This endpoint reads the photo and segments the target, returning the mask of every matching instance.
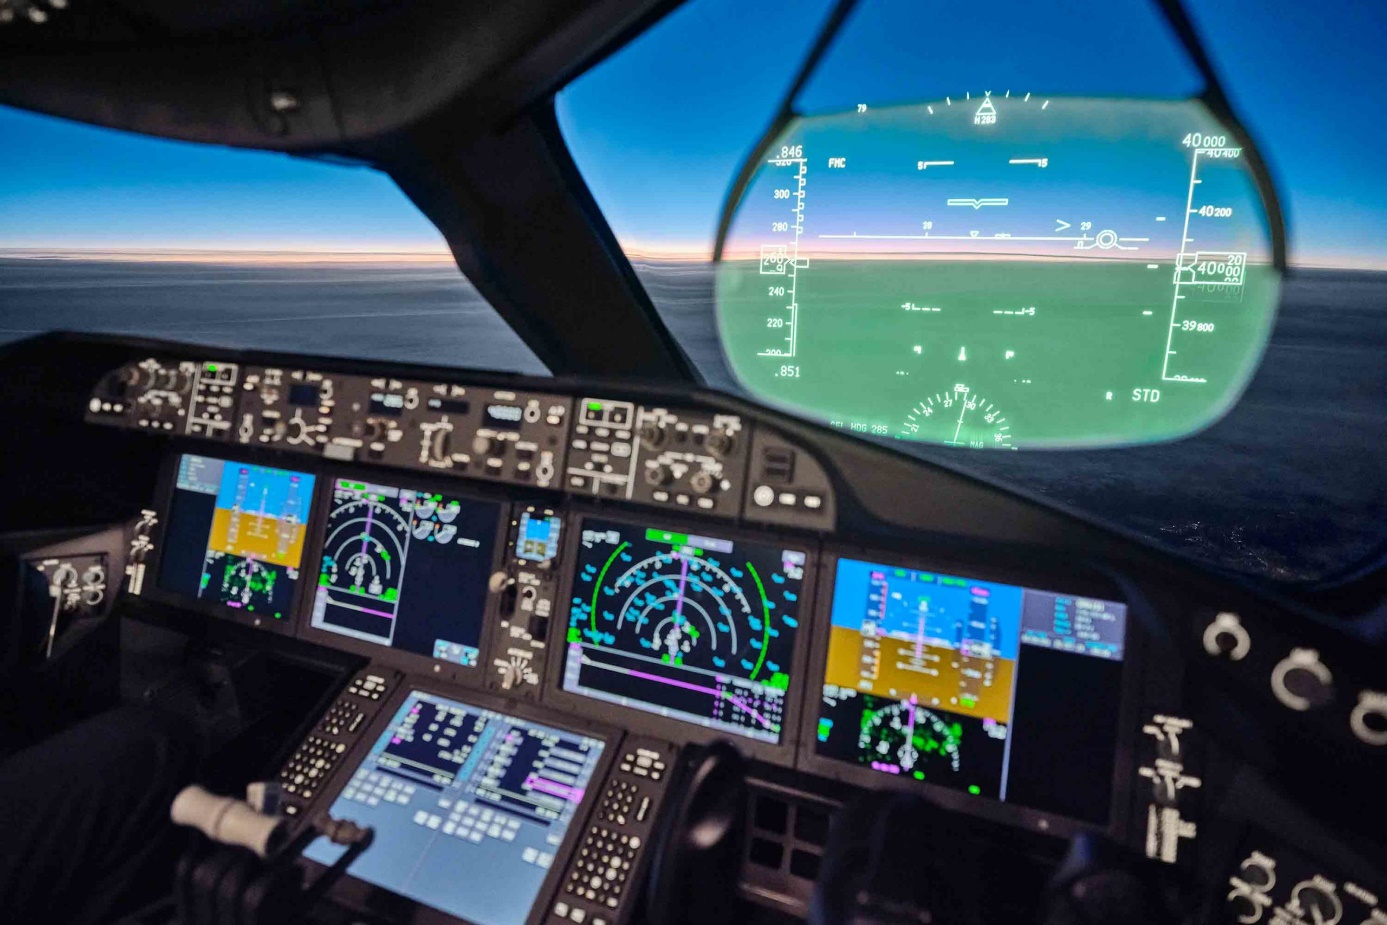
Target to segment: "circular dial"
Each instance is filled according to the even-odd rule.
[[[937,714],[918,705],[913,701],[893,703],[864,717],[859,743],[860,753],[875,764],[894,765],[907,774],[921,770],[929,780],[935,771],[960,772],[960,728],[946,722]]]
[[[392,590],[397,594],[404,560],[404,544],[410,525],[393,507],[368,498],[358,498],[341,503],[330,514],[331,531],[324,545],[324,573],[331,585],[353,592],[380,598]]]
[[[1014,449],[1010,425],[1001,408],[962,382],[947,390],[935,393],[917,404],[907,413],[898,433],[899,437],[976,448]]]
[[[610,586],[610,593],[623,599],[612,633],[616,636],[628,635],[636,637],[637,645],[665,663],[722,670],[730,667],[730,663],[744,647],[750,626],[759,614],[738,583],[722,566],[705,558],[670,550],[633,562]],[[754,663],[742,667],[753,671]]]

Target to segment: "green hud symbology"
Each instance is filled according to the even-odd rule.
[[[1260,196],[1238,142],[1198,102],[1050,98],[1004,91],[933,102],[795,119],[764,154],[733,219],[717,274],[718,320],[731,367],[746,387],[772,402],[854,431],[911,440],[992,449],[1105,445],[1178,438],[1213,422],[1237,399],[1257,365],[1274,317],[1279,285]]]

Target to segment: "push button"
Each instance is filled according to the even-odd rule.
[[[1295,711],[1302,712],[1328,704],[1333,698],[1333,674],[1320,660],[1317,652],[1311,649],[1295,648],[1274,668],[1270,681],[1273,693],[1282,704]]]
[[[1231,612],[1222,612],[1217,614],[1206,628],[1203,635],[1203,645],[1206,652],[1213,657],[1223,657],[1235,662],[1244,659],[1250,650],[1251,642],[1248,632],[1242,625],[1238,614]]]

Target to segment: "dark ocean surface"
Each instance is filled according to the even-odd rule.
[[[990,453],[896,444],[922,456],[1020,486],[1125,526],[1168,546],[1229,567],[1288,581],[1333,575],[1378,549],[1387,520],[1387,273],[1299,271],[1286,280],[1281,310],[1266,357],[1243,400],[1225,419],[1199,435],[1171,444],[1098,451]],[[58,329],[138,335],[204,344],[544,373],[543,366],[455,269],[444,266],[305,265],[284,267],[0,257],[0,343]],[[714,320],[711,269],[707,264],[643,263],[636,268],[666,322],[712,384],[733,389],[719,346]]]

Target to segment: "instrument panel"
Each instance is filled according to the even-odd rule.
[[[1088,827],[1124,831],[1129,787],[1113,773],[1126,728],[1118,721],[1132,685],[1125,670],[1135,633],[1115,590],[1091,576],[1072,576],[1064,592],[962,574],[894,553],[825,547],[812,536],[779,535],[661,512],[615,512],[592,502],[540,503],[488,486],[323,461],[288,470],[257,462],[229,447],[223,458],[178,451],[167,462],[146,599],[367,656],[373,664],[472,690],[542,703],[565,714],[688,743],[727,737],[755,759],[869,787],[921,787],[965,811],[1058,833]],[[1048,771],[1079,751],[1086,771],[1059,778]]]
[[[645,839],[651,817],[634,818],[642,799],[657,801],[682,746],[723,737],[794,785],[919,790],[941,805],[1005,825],[1060,836],[1092,828],[1167,864],[1236,853],[1203,830],[1211,771],[1202,758],[1211,747],[1137,614],[1152,603],[1116,576],[1049,558],[1048,565],[967,552],[956,543],[883,535],[867,547],[837,542],[831,534],[850,501],[814,452],[762,416],[696,407],[697,402],[550,383],[457,383],[416,370],[394,378],[332,368],[161,358],[131,363],[104,376],[86,404],[87,421],[174,438],[156,495],[134,529],[126,591],[154,604],[159,619],[228,621],[357,654],[371,660],[283,767],[287,811],[294,816],[342,799],[357,772],[383,773],[369,755],[407,700],[425,710],[439,697],[471,716],[479,711],[605,742],[600,794],[583,795],[572,819],[620,870],[623,850],[604,848],[614,832]],[[557,851],[528,921],[621,921],[628,913],[618,897],[563,857],[581,835],[574,827]],[[1201,650],[1239,670],[1281,650],[1254,613],[1228,606],[1196,620]],[[350,887],[420,921],[453,921],[447,910],[384,876]],[[1298,663],[1270,671],[1273,694],[1290,708],[1311,695],[1316,672]],[[459,825],[450,812],[412,810],[409,827]],[[1335,884],[1346,874],[1330,863],[1322,876]]]
[[[145,598],[367,656],[373,664],[512,699],[530,700],[637,732],[695,742],[728,736],[753,758],[867,786],[923,786],[970,811],[1056,831],[1127,826],[1121,804],[1131,788],[1114,774],[1124,696],[1126,613],[1115,588],[1091,575],[1035,585],[1019,573],[988,575],[878,550],[858,552],[821,545],[839,507],[831,483],[811,452],[738,416],[630,400],[234,362],[145,359],[113,371],[100,381],[86,408],[90,421],[194,439],[169,458],[157,505]],[[1026,767],[1054,758],[1038,732],[1076,711],[1065,697],[1100,705],[1084,721],[1102,733],[1079,746],[1099,751],[1097,780],[1027,789]]]
[[[109,372],[97,385],[87,405],[86,419],[94,423],[316,456],[337,461],[386,466],[535,489],[556,489],[573,496],[617,499],[722,518],[831,530],[835,522],[835,501],[828,478],[810,453],[767,434],[757,439],[739,416],[597,396],[576,396],[517,389],[206,360],[196,361],[150,357]]]

